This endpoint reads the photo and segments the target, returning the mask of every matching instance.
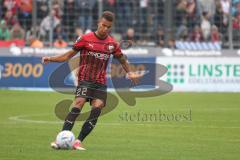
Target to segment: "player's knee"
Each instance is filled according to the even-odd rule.
[[[93,108],[98,108],[102,109],[105,105],[103,101],[99,100],[94,100],[93,102],[92,100],[91,106],[95,107]]]
[[[74,107],[78,108],[82,108],[85,102],[85,100],[83,99],[76,98],[78,99],[75,99]]]
[[[100,108],[101,109],[105,106],[104,103],[100,103],[96,104],[91,105],[95,108]]]

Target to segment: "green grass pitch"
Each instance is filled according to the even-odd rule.
[[[62,150],[54,150],[49,147],[50,142],[54,140],[56,135],[62,127],[61,121],[57,119],[54,113],[55,104],[64,99],[68,98],[72,99],[73,96],[50,92],[10,91],[0,90],[0,160],[64,160],[68,159],[75,160],[144,160],[148,159],[153,160],[235,160],[240,158],[240,93],[170,93],[166,95],[152,98],[138,98],[136,107],[129,107],[122,100],[116,109],[100,118],[96,127],[84,142],[84,146],[88,149],[86,151]],[[77,136],[83,122],[79,122],[75,124],[73,132]],[[164,114],[170,117],[169,119],[164,118]],[[171,116],[176,116],[172,120]]]

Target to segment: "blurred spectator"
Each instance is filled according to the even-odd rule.
[[[151,12],[152,24],[152,31],[155,32],[157,32],[155,31],[159,29],[157,28],[164,25],[164,5],[165,3],[164,2],[166,1],[162,0],[156,0],[158,1],[153,1],[153,2],[149,4],[151,8]]]
[[[164,47],[165,43],[165,38],[164,31],[161,27],[157,30],[157,34],[155,34],[155,43],[157,46]]]
[[[103,0],[103,5],[104,9],[102,10],[106,10],[110,11],[115,12],[116,8],[115,9],[116,5],[116,0]]]
[[[233,10],[232,15],[235,17],[233,18],[237,18],[237,17],[240,13],[240,0],[238,1],[236,1],[233,6],[232,8]]]
[[[55,41],[60,35],[62,39],[67,40],[67,35],[64,31],[61,25],[59,25],[54,29],[54,33],[53,38]]]
[[[229,14],[230,10],[230,0],[220,0],[220,1],[224,14]]]
[[[174,38],[170,38],[168,41],[167,46],[168,48],[172,49],[176,49],[176,42]]]
[[[0,0],[0,18],[2,18],[3,11],[2,0]]]
[[[200,24],[200,14],[201,14],[198,7],[197,8],[198,3],[197,5],[197,0],[187,0],[187,4],[186,8],[187,16],[186,14],[187,18],[187,26],[191,31],[193,28],[193,27]]]
[[[138,39],[138,38],[135,34],[135,30],[132,28],[128,28],[126,33],[127,34],[123,35],[122,40],[128,40],[134,42],[132,43],[137,43]]]
[[[234,15],[234,16],[238,14],[239,12],[240,14],[240,0],[233,0],[232,4],[233,2],[232,11],[232,15]]]
[[[46,16],[42,21],[40,25],[40,37],[45,38],[43,39],[48,38],[46,37],[52,28],[55,29],[57,25],[58,26],[60,24],[60,20],[56,17],[56,13],[55,10],[51,10],[51,11],[50,15]]]
[[[236,14],[240,14],[240,0],[235,4],[236,8]]]
[[[213,25],[211,28],[211,40],[213,43],[218,42],[222,41],[221,40],[221,36],[218,30],[217,26]]]
[[[133,17],[132,12],[132,8],[133,2],[128,0],[116,0],[116,13],[117,19],[116,23],[117,27],[118,25],[117,32],[122,34],[126,31],[128,27],[132,27],[133,20],[132,15]],[[139,8],[139,3],[138,6]]]
[[[75,35],[76,35],[78,36],[74,38],[77,39],[77,38],[82,36],[83,34],[83,30],[79,27],[78,26],[75,30]]]
[[[64,0],[63,13],[63,18],[62,18],[64,29],[67,33],[69,41],[70,40],[71,40],[75,38],[74,35],[74,27],[77,25],[72,21],[76,19],[76,12],[77,10],[75,8],[75,1],[73,0]]]
[[[29,38],[30,42],[30,47],[35,48],[43,48],[44,47],[44,43],[37,38],[35,37],[31,37]]]
[[[67,47],[68,46],[67,42],[63,40],[63,38],[59,35],[55,41],[53,45],[55,46],[53,47],[62,48]]]
[[[203,35],[201,29],[197,24],[194,28],[194,29],[191,34],[191,41],[195,42],[199,42],[203,41],[204,37],[203,39]]]
[[[237,17],[233,19],[233,25],[232,23],[233,29],[238,29],[239,31],[240,27],[240,13],[236,16]]]
[[[234,17],[233,18],[232,26],[233,28],[233,41],[238,43],[239,44],[240,44],[239,39],[240,41],[240,12],[235,14],[237,15]]]
[[[148,12],[149,0],[140,0],[140,6],[139,4],[140,9],[139,7],[140,13],[139,12],[140,16],[139,23],[141,27],[140,33],[141,32],[143,33],[147,31],[147,25],[148,27],[147,23],[148,17]]]
[[[32,11],[32,0],[15,0],[19,9],[24,12],[31,13]]]
[[[4,19],[6,23],[6,26],[7,24],[8,28],[11,28],[14,24],[18,22],[17,19],[17,17],[11,13],[13,12],[9,10],[7,11],[6,11]]]
[[[27,30],[29,30],[31,28],[32,20],[31,22],[32,18],[32,0],[16,0],[17,4],[19,8],[18,14],[18,18],[21,25],[22,26]]]
[[[1,20],[0,23],[0,40],[9,40],[10,38],[10,33],[7,26],[5,21],[3,20]]]
[[[230,10],[230,0],[222,0],[220,1],[223,13],[223,23],[226,27],[228,24]]]
[[[53,0],[53,4],[58,4],[61,9],[62,9],[64,5],[64,1],[62,0]]]
[[[54,1],[53,4],[52,9],[55,10],[56,16],[58,19],[61,19],[63,14],[63,7],[62,9],[63,5],[63,3],[61,7],[61,1]]]
[[[37,0],[37,4],[35,4],[39,7],[37,7],[37,11],[39,19],[42,19],[48,15],[48,3],[47,5],[48,1],[49,0]]]
[[[187,23],[187,18],[186,20],[187,15],[186,8],[187,8],[187,4],[186,0],[180,0],[176,2],[176,9],[175,22],[176,30],[177,28],[176,35],[176,36],[178,40],[180,36],[187,26],[186,27]]]
[[[147,44],[148,45],[154,44],[161,46],[168,46],[170,41],[166,40],[168,34],[176,34],[171,41],[172,45],[175,40],[180,41],[218,41],[228,42],[228,30],[230,18],[230,13],[232,14],[233,40],[236,44],[239,44],[240,34],[239,30],[240,26],[239,22],[240,6],[240,0],[177,0],[173,0],[173,24],[172,28],[161,28],[159,32],[158,31],[159,27],[164,25],[165,18],[169,16],[170,17],[172,13],[168,11],[165,5],[166,0],[88,0],[52,0],[52,8],[53,22],[49,14],[49,10],[48,6],[50,1],[46,0],[4,0],[0,0],[0,16],[5,22],[9,30],[14,30],[14,37],[22,37],[22,30],[20,29],[16,31],[16,23],[20,23],[20,25],[26,32],[26,40],[28,43],[29,37],[35,36],[43,40],[48,40],[50,28],[54,30],[53,37],[55,41],[60,35],[62,39],[68,42],[76,39],[76,31],[78,36],[87,31],[94,30],[95,25],[93,25],[98,18],[98,4],[102,1],[103,3],[103,10],[110,10],[115,12],[117,21],[115,23],[113,30],[113,34],[122,35],[125,40],[131,39],[141,45]],[[33,32],[31,28],[32,22],[32,3],[35,1],[37,4],[37,24],[41,24],[37,26],[41,31],[41,36],[33,35]],[[196,26],[200,26],[200,31],[196,32],[194,28]],[[230,2],[232,1],[232,8],[230,8]],[[162,31],[166,30],[167,34]]]
[[[78,27],[76,28],[75,29],[74,36],[72,40],[70,41],[74,42],[85,33],[83,32],[82,28]]]
[[[221,5],[220,0],[216,0],[216,12],[214,18],[214,23],[218,28],[220,32],[224,34],[225,32],[226,34],[227,26],[225,23],[224,25],[224,15],[223,10]]]
[[[32,37],[40,37],[39,28],[39,26],[35,27],[37,28],[33,28],[33,27],[29,30],[26,31],[26,37],[25,35],[26,39],[25,37],[26,41],[26,43],[29,47],[31,43],[30,41],[32,40]]]
[[[11,39],[12,40],[20,39],[24,39],[25,37],[25,32],[23,28],[21,27],[19,23],[16,23],[12,28],[10,31]]]
[[[3,8],[4,7],[6,11],[11,11],[13,15],[15,15],[17,11],[17,5],[16,0],[4,0],[3,4]]]
[[[200,0],[196,1],[199,2],[199,12],[201,13],[206,12],[209,19],[211,23],[213,23],[214,17],[216,11],[216,7],[215,0]]]
[[[189,41],[189,34],[188,29],[185,25],[181,30],[181,31],[178,36],[177,39],[177,40],[184,41]]]
[[[96,2],[96,0],[76,0],[77,4],[76,2],[78,17],[78,23],[81,28],[83,28],[83,30],[87,30],[90,29],[91,31],[92,27],[93,15],[92,16],[94,6]]]
[[[207,40],[205,41],[209,40],[211,29],[211,24],[209,20],[209,16],[207,12],[203,12],[202,16],[201,29],[203,34],[204,40]]]

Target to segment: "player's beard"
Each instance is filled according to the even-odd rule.
[[[103,30],[102,32],[100,28],[99,30],[96,31],[98,32],[96,32],[98,36],[102,37],[100,38],[105,38],[108,34],[108,32],[106,31],[104,32]]]
[[[108,33],[103,31],[98,34],[102,37],[100,38],[105,38],[106,37]]]

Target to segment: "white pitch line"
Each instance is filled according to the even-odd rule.
[[[157,125],[161,127],[176,128],[199,128],[218,129],[239,129],[240,127],[236,126],[237,127],[226,127],[208,126],[201,126],[183,125],[168,125],[157,123],[146,123],[126,123],[128,122],[122,123],[111,123],[101,122],[103,123],[98,123],[98,125],[109,126],[128,127],[133,125],[138,126],[154,125],[155,126]],[[27,123],[44,124],[63,124],[63,121],[48,121],[40,120],[22,119],[24,118],[41,116],[52,115],[50,114],[38,114],[36,115],[22,115],[9,117],[8,119],[12,121],[19,122]],[[236,143],[240,142],[240,139],[233,139],[225,140],[213,138],[198,138],[197,140],[211,141],[224,142],[228,142],[232,143],[232,142]],[[163,137],[164,137],[164,135],[160,136]],[[184,136],[183,138],[185,138]]]
[[[35,114],[33,115],[22,115],[14,116],[7,118],[10,120],[21,122],[31,123],[46,124],[59,124],[63,122],[60,121],[52,121],[36,120],[27,119],[25,118],[32,117],[36,117],[49,115],[51,114]]]
[[[173,125],[165,124],[160,124],[163,123],[168,123],[165,121],[161,122],[161,121],[157,122],[147,122],[143,123],[133,122],[124,122],[118,123],[114,122],[110,123],[102,122],[98,123],[98,125],[117,126],[125,126],[123,127],[130,125],[142,126],[151,125],[157,125],[162,127],[179,128],[202,128],[219,129],[239,129],[240,127],[240,126],[221,127],[211,125],[205,126],[207,125],[199,125],[197,126],[193,124],[191,126],[191,122],[189,122],[189,125],[181,125],[171,124]],[[63,121],[54,121],[36,120],[28,119],[26,118],[32,117],[36,117],[50,115],[52,114],[36,114],[34,115],[23,115],[13,116],[8,118],[9,120],[14,121],[26,123],[44,124],[63,124]],[[179,123],[181,123],[180,121]],[[201,123],[201,120],[200,121]]]
[[[8,118],[9,120],[14,121],[26,123],[30,123],[45,124],[63,124],[63,121],[53,121],[37,120],[26,119],[24,118],[31,117],[36,117],[41,116],[52,115],[50,114],[38,114],[34,115],[23,115],[13,116]],[[101,125],[121,125],[121,123],[98,123]]]

